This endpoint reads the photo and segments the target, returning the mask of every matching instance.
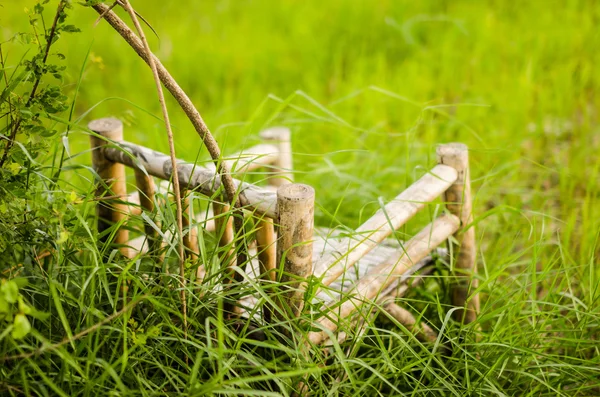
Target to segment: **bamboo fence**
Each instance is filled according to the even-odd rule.
[[[434,341],[438,336],[427,324],[417,324],[416,318],[395,299],[407,290],[406,279],[432,261],[431,255],[452,253],[451,303],[456,307],[455,318],[464,323],[475,322],[480,303],[477,293],[475,233],[473,224],[472,203],[467,146],[455,142],[437,147],[438,164],[350,234],[329,239],[314,227],[315,192],[312,187],[294,182],[290,130],[278,126],[261,132],[262,143],[224,160],[234,176],[266,168],[268,186],[263,187],[234,178],[235,187],[246,196],[245,216],[254,218],[254,258],[248,271],[236,263],[235,249],[245,239],[234,235],[231,212],[227,204],[214,201],[205,220],[194,216],[194,193],[216,198],[222,186],[215,165],[203,166],[178,160],[178,170],[184,202],[184,242],[188,259],[199,262],[198,233],[214,232],[222,252],[221,259],[228,271],[254,273],[260,284],[277,295],[272,300],[278,307],[263,306],[262,319],[265,323],[303,317],[307,298],[321,303],[322,307],[305,338],[308,345],[320,345],[334,338],[341,341],[348,336],[343,324],[356,324],[355,315],[364,308],[373,309],[373,303],[424,341]],[[159,262],[164,260],[165,234],[159,233],[160,223],[152,220],[157,206],[157,191],[162,189],[162,182],[155,186],[154,177],[167,182],[172,178],[171,158],[167,155],[124,140],[122,123],[113,117],[90,122],[93,167],[97,174],[98,228],[103,244],[111,244],[124,255],[130,257],[142,254],[153,255]],[[404,225],[429,203],[442,196],[447,210],[400,247],[391,248],[387,243],[389,236]],[[130,240],[127,225],[129,217],[144,213],[143,242]],[[134,168],[136,192],[128,195],[125,167]],[[306,296],[307,283],[311,277],[319,281],[315,294]],[[198,262],[197,281],[201,282],[207,271]],[[248,302],[257,303],[255,297],[250,297]],[[439,247],[448,243],[449,251]],[[283,290],[272,289],[276,284]]]

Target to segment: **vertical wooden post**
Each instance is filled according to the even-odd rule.
[[[274,127],[263,131],[260,133],[260,137],[267,142],[275,144],[279,147],[279,155],[277,160],[274,164],[275,169],[274,176],[271,176],[268,180],[269,185],[279,187],[289,183],[293,181],[293,167],[291,141],[291,132],[288,128],[282,127]]]
[[[127,218],[127,195],[125,165],[108,160],[104,155],[103,147],[110,143],[106,140],[123,141],[123,125],[121,121],[115,118],[104,118],[91,121],[87,127],[101,137],[90,135],[90,139],[92,150],[92,161],[93,167],[100,179],[96,192],[96,196],[99,200],[97,207],[98,223],[98,234],[103,233],[114,224],[122,223]],[[113,242],[121,246],[120,251],[125,256],[130,257],[130,250],[126,245],[129,239],[128,231],[124,228],[120,228],[115,234]],[[108,236],[102,236],[101,241],[105,242]]]
[[[262,280],[268,285],[276,281],[276,271],[277,256],[275,236],[273,220],[271,218],[264,218],[257,219],[256,226],[256,238],[259,266],[259,270]],[[270,323],[271,321],[273,310],[267,303],[263,307],[263,318],[266,323]]]
[[[260,136],[264,141],[277,145],[279,149],[279,155],[273,165],[275,171],[268,179],[269,185],[277,188],[292,183],[294,178],[293,171],[291,140],[291,132],[288,128],[282,127],[274,127],[261,132]],[[274,220],[269,218],[262,218],[257,220],[257,231],[256,236],[258,256],[260,268],[260,272],[264,275],[264,279],[268,282],[276,281],[276,275],[275,271],[278,261],[278,255],[275,241]],[[270,322],[272,313],[272,309],[265,306],[263,312],[263,316],[266,322]]]
[[[151,215],[155,209],[155,193],[156,189],[153,177],[144,173],[140,168],[134,168],[136,183],[137,188],[139,192],[139,199],[141,208],[146,211]],[[145,234],[148,240],[148,253],[151,255],[155,255],[160,248],[161,242],[158,233],[148,222],[144,222],[144,228]]]
[[[277,260],[278,266],[283,265],[283,275],[280,282],[288,284],[284,297],[287,302],[282,302],[284,312],[288,306],[293,316],[297,317],[301,313],[304,303],[304,284],[303,280],[312,274],[313,243],[312,242],[314,222],[314,208],[315,192],[312,187],[302,184],[288,184],[279,188],[277,192],[278,223]]]
[[[477,271],[476,260],[475,230],[473,226],[469,226],[473,221],[468,149],[466,145],[459,143],[452,143],[437,146],[437,157],[438,163],[454,167],[458,172],[458,177],[456,181],[445,193],[445,198],[447,209],[461,220],[461,229],[454,235],[458,244],[454,247],[455,255],[455,267],[458,280],[451,288],[452,300],[453,305],[463,309],[455,311],[455,320],[467,323],[475,322],[479,309],[479,295],[469,296],[471,291],[477,288],[478,282],[476,275]]]

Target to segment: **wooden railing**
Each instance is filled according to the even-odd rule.
[[[280,313],[287,312],[288,316],[297,317],[303,312],[305,280],[312,275],[321,281],[320,288],[325,288],[346,275],[354,266],[429,203],[442,195],[447,211],[388,256],[380,260],[335,300],[326,303],[330,315],[319,317],[313,325],[320,330],[308,333],[308,341],[318,344],[327,340],[343,321],[368,302],[380,302],[389,314],[407,324],[415,319],[393,301],[400,280],[415,269],[420,268],[432,251],[447,241],[452,241],[454,281],[451,285],[452,304],[457,307],[455,318],[466,323],[473,322],[479,309],[479,297],[472,292],[477,288],[475,246],[467,146],[456,143],[441,145],[437,148],[438,164],[359,227],[348,237],[336,239],[333,247],[318,257],[313,251],[314,210],[315,190],[310,186],[293,182],[290,131],[285,128],[277,127],[265,131],[260,135],[264,142],[226,160],[236,173],[247,172],[266,167],[270,170],[267,187],[262,187],[235,179],[236,186],[246,197],[245,213],[256,218],[256,247],[260,276],[267,282],[280,281],[286,288],[283,299],[279,299]],[[111,226],[117,225],[112,242],[118,245],[125,256],[137,255],[140,251],[158,252],[163,244],[154,225],[145,224],[146,245],[131,244],[127,228],[121,227],[130,215],[145,211],[152,214],[156,207],[154,177],[168,181],[172,175],[170,156],[123,140],[123,126],[119,120],[110,118],[92,121],[88,127],[96,134],[91,137],[93,166],[99,177],[97,193],[98,232],[103,233]],[[196,191],[212,198],[220,190],[220,180],[213,165],[204,167],[182,161],[177,164],[183,192]],[[214,223],[205,223],[204,227],[219,233],[219,246],[232,248],[234,239],[229,209],[226,204],[215,201],[213,205]],[[194,223],[189,213],[184,218],[186,255],[193,259],[199,255]],[[126,188],[125,166],[134,169],[137,192],[129,195]],[[268,308],[263,312],[263,320],[268,322],[276,311]],[[237,266],[234,254],[225,257],[230,267]],[[198,278],[204,277],[204,269],[199,265]],[[431,337],[433,331],[424,328],[424,335]]]

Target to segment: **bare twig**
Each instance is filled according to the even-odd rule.
[[[221,153],[217,143],[195,106],[187,95],[157,58],[152,55],[160,79],[163,84],[176,100],[191,122],[202,140],[215,164],[225,191],[226,200],[231,204],[235,211],[234,222],[236,232],[243,233],[243,225],[244,219],[241,207],[247,203],[242,191],[238,193],[230,173],[228,165],[221,160]],[[146,52],[143,44],[133,31],[105,4],[100,3],[92,6],[124,39],[146,63],[150,63],[150,57]],[[237,264],[240,266],[247,262],[247,253],[241,244],[238,250]]]
[[[135,27],[139,34],[144,47],[148,64],[152,71],[166,128],[173,172],[172,173],[176,206],[176,215],[178,231],[178,247],[181,289],[180,296],[182,307],[182,312],[184,327],[184,335],[187,339],[187,305],[185,287],[186,287],[185,270],[185,263],[183,239],[183,229],[181,193],[179,180],[179,176],[177,170],[177,162],[172,131],[168,112],[162,87],[154,58],[145,35],[134,10],[128,0],[122,0],[122,6],[126,9],[130,16]]]

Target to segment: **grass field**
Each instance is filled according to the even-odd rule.
[[[455,348],[451,357],[444,359],[394,325],[376,320],[363,338],[345,343],[328,358],[318,354],[309,359],[295,352],[294,345],[253,344],[224,325],[222,315],[206,316],[219,310],[220,298],[191,299],[192,331],[187,342],[171,318],[177,315],[177,297],[166,289],[138,279],[131,300],[143,297],[145,306],[131,316],[139,326],[122,316],[75,342],[31,358],[14,361],[0,370],[1,393],[44,395],[176,395],[289,395],[300,378],[306,381],[315,395],[600,395],[600,123],[600,5],[594,1],[403,1],[379,0],[275,1],[271,0],[135,1],[131,2],[159,35],[150,37],[153,50],[188,93],[227,154],[256,143],[259,130],[271,125],[285,125],[292,129],[296,180],[314,186],[317,192],[316,222],[320,225],[356,227],[379,207],[378,198],[391,199],[435,163],[435,145],[458,140],[470,146],[477,234],[482,311],[478,323],[464,330],[446,318],[447,302],[444,289],[437,284],[410,294],[405,303],[415,314],[423,313]],[[105,22],[93,27],[97,16],[92,10],[75,5],[72,20],[83,32],[59,43],[68,63],[67,91],[74,91],[89,49],[74,113],[82,126],[93,118],[115,116],[125,120],[125,138],[167,153],[167,142],[150,70]],[[37,346],[80,332],[118,310],[100,276],[114,271],[92,262],[100,257],[93,251],[76,259],[65,255],[47,304],[61,318],[30,345]],[[183,113],[169,101],[178,157],[190,160],[209,157]],[[24,9],[36,3],[28,1],[0,1],[0,42],[28,27]],[[62,172],[64,189],[75,187],[81,195],[92,192],[91,174],[78,169]],[[71,153],[87,151],[88,135],[82,130],[69,133]],[[401,230],[400,237],[413,233],[433,216],[433,208]],[[30,349],[1,336],[2,354],[13,355]],[[140,345],[130,340],[140,328],[162,330]],[[139,266],[120,264],[128,269],[119,282],[140,272]],[[67,161],[67,165],[90,163],[87,153]],[[17,63],[20,46],[14,45],[7,62]],[[82,219],[91,219],[91,205],[81,206]],[[59,295],[65,309],[54,309]]]

